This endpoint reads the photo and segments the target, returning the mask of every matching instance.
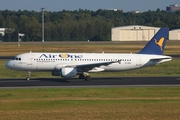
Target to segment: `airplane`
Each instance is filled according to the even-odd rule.
[[[129,53],[131,54],[122,53],[124,54],[114,53],[38,53],[40,52],[32,53],[34,52],[20,54],[16,56],[11,60],[10,60],[6,63],[6,67],[10,69],[23,71],[27,71],[28,73],[27,80],[30,80],[30,77],[31,71],[49,71],[51,72],[53,76],[59,76],[67,79],[70,78],[75,77],[79,74],[79,79],[91,80],[89,73],[94,72],[113,72],[129,70],[137,69],[142,68],[149,66],[155,65],[172,60],[172,57],[170,56],[163,55],[164,48],[167,40],[169,29],[170,28],[160,28],[160,29],[154,36],[145,46],[141,51],[135,54]]]

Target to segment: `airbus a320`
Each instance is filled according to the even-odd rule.
[[[6,67],[10,69],[23,71],[27,71],[28,73],[27,80],[30,80],[30,73],[33,71],[47,71],[51,72],[53,76],[58,76],[66,78],[70,78],[79,75],[79,79],[81,79],[90,80],[91,78],[89,74],[89,73],[94,72],[113,72],[129,70],[137,69],[149,66],[155,65],[172,60],[172,57],[170,56],[163,55],[164,48],[166,43],[169,30],[168,28],[161,28],[155,35],[146,45],[141,51],[135,54],[131,54],[109,53],[35,53],[33,52],[20,54],[16,56],[11,60],[6,63]]]

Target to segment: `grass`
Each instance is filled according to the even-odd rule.
[[[139,120],[148,119],[180,119],[180,108],[180,87],[150,87],[145,88],[141,88],[62,88],[40,89],[8,89],[0,91],[0,118],[3,119],[30,119],[28,120],[35,119],[71,119],[75,120],[88,119],[100,119],[104,120],[115,119],[125,119],[129,120],[138,118]]]
[[[140,51],[145,45],[148,42],[49,42],[42,43],[40,42],[25,42],[20,45],[22,46],[17,46],[17,43],[13,42],[15,43],[1,43],[0,46],[0,56],[14,56],[17,54],[33,51],[31,52],[80,52],[95,53],[100,53],[104,51],[106,53],[136,53]],[[180,49],[180,43],[179,41],[173,42],[175,41],[168,41],[165,49],[164,54],[180,54],[179,47]]]

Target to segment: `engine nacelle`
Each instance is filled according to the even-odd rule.
[[[57,65],[54,67],[54,71],[52,71],[52,75],[55,76],[59,76],[67,78],[75,77],[76,76],[78,72],[77,72],[76,68],[69,67],[65,67],[62,65]]]
[[[77,75],[77,71],[76,68],[61,68],[60,71],[53,71],[52,74],[54,76],[59,76],[67,78],[75,77]]]
[[[66,67],[60,66],[56,66],[54,70],[53,72],[52,70],[52,75],[55,76],[59,76],[67,78],[75,77],[77,74],[78,73],[76,68]]]
[[[75,77],[77,74],[77,69],[75,68],[64,67],[63,69],[62,67],[60,73],[61,71],[61,77],[72,78],[70,77]]]

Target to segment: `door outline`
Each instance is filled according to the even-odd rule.
[[[138,67],[142,66],[141,56],[139,55],[137,55],[136,58],[136,66]]]
[[[29,55],[27,57],[27,65],[32,65],[32,57],[33,56]]]

